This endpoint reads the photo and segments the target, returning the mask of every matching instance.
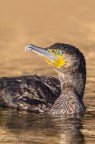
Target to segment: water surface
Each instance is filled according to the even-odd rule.
[[[30,0],[26,1],[22,0],[7,0],[0,0],[0,77],[10,76],[17,76],[31,74],[47,75],[51,75],[57,77],[57,75],[54,71],[52,67],[47,64],[41,59],[37,55],[30,53],[25,53],[24,48],[26,44],[32,43],[39,46],[46,47],[55,43],[56,42],[60,42],[69,43],[79,48],[83,52],[86,59],[87,67],[87,79],[86,88],[84,96],[84,102],[87,108],[86,113],[82,120],[76,119],[65,119],[53,118],[46,116],[42,116],[24,112],[19,112],[15,110],[8,109],[0,109],[0,143],[5,144],[27,144],[31,143],[36,144],[50,144],[48,143],[57,144],[72,144],[83,144],[81,143],[90,144],[95,144],[95,1],[93,0],[78,0],[80,1],[72,0],[67,1],[63,0],[52,0],[45,1],[41,0],[39,1],[35,0]]]

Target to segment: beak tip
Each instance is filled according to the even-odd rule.
[[[27,45],[25,48],[25,52],[27,52]]]
[[[32,50],[31,49],[31,45],[30,44],[26,46],[25,47],[25,52]]]

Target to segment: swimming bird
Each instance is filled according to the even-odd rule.
[[[31,112],[40,113],[47,113],[53,115],[57,115],[62,116],[70,114],[83,114],[85,111],[85,107],[82,100],[85,88],[86,78],[86,66],[85,59],[83,55],[79,50],[79,49],[71,45],[62,43],[57,43],[49,47],[45,48],[38,47],[31,44],[27,45],[24,50],[28,51],[33,52],[39,55],[48,63],[53,66],[56,71],[58,74],[59,80],[53,77],[40,76],[34,75],[17,77],[13,78],[6,78],[4,77],[0,79],[0,105],[3,106],[13,108],[20,110],[31,111]]]

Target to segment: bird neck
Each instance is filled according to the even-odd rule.
[[[80,99],[82,99],[84,93],[86,78],[85,73],[81,72],[77,70],[78,71],[73,72],[67,71],[68,72],[63,72],[63,73],[59,71],[58,74],[59,79],[61,84],[61,95],[63,93],[65,88],[69,87],[70,89],[70,87],[74,89],[80,96]]]
[[[85,109],[84,105],[82,101],[82,97],[84,92],[85,84],[85,72],[84,74],[78,71],[77,71],[73,73],[68,72],[68,71],[64,73],[63,73],[59,71],[58,74],[59,79],[61,84],[61,93],[60,95],[55,102],[52,107],[50,111],[53,115],[61,115],[61,116],[65,114],[83,114],[85,110]]]

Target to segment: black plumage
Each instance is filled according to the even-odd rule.
[[[13,108],[15,108],[19,110],[24,110],[29,111],[36,112],[36,113],[45,111],[49,110],[54,102],[60,94],[60,82],[56,78],[43,76],[31,75],[27,76],[13,77],[6,77],[0,78],[0,106],[8,107]]]

